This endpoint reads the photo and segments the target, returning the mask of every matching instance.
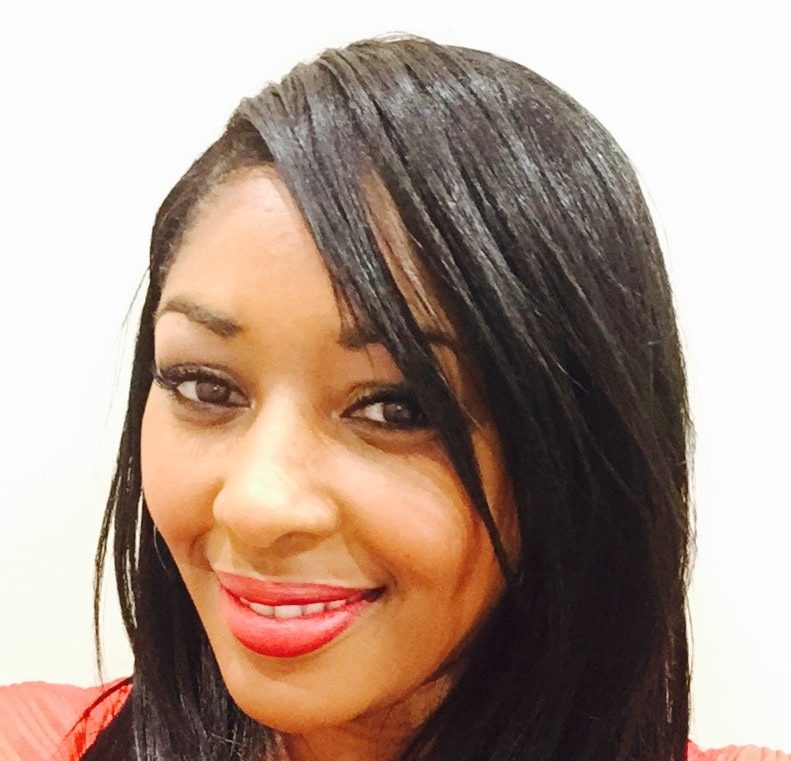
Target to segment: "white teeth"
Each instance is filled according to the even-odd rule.
[[[260,614],[267,616],[271,616],[275,615],[274,611],[274,607],[272,606],[245,601],[254,611]]]
[[[285,619],[294,618],[302,615],[302,606],[298,605],[280,605],[273,608],[275,618],[280,619]]]
[[[272,618],[281,619],[287,619],[320,613],[329,610],[336,610],[344,606],[349,601],[344,599],[331,601],[326,603],[320,602],[311,603],[303,605],[280,605],[274,606],[256,603],[240,597],[239,600],[249,607],[255,612],[261,615]]]

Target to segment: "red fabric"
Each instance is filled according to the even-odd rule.
[[[129,693],[130,687],[128,680],[119,680],[105,685],[89,688],[38,682],[32,682],[0,687],[0,761],[77,761],[94,740],[101,729],[106,726],[121,708]],[[791,755],[754,746],[729,746],[719,749],[703,750],[690,741],[688,745],[687,761],[791,761]],[[101,701],[96,702],[106,690],[108,694]]]
[[[690,742],[688,746],[688,761],[791,761],[791,755],[781,752],[755,746],[738,746],[730,745],[719,749],[703,750]]]
[[[130,689],[129,681],[121,679],[107,684],[89,688],[41,682],[30,682],[0,687],[0,761],[77,761],[93,742],[100,730],[110,722],[126,700]],[[106,692],[104,699],[93,705]]]

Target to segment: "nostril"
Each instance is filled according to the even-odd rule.
[[[311,547],[335,533],[339,527],[339,511],[336,505],[322,496],[304,490],[289,489],[267,490],[260,488],[246,489],[238,483],[227,483],[214,499],[213,516],[215,524],[221,527],[239,543],[249,546],[265,549],[276,547],[280,552],[299,552]]]

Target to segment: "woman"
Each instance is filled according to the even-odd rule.
[[[222,136],[200,157],[163,202],[153,228],[149,285],[136,348],[126,422],[97,554],[96,597],[112,528],[117,584],[136,663],[132,677],[92,691],[29,684],[5,690],[5,722],[18,728],[7,746],[23,758],[107,759],[388,759],[780,759],[780,755],[750,748],[703,752],[687,742],[689,681],[685,613],[690,528],[687,495],[688,420],[684,373],[669,286],[656,236],[633,170],[611,136],[570,97],[522,66],[485,53],[405,37],[328,51],[240,105]],[[19,732],[24,716],[45,728]]]

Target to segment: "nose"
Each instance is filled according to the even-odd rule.
[[[322,477],[320,435],[310,423],[296,401],[285,396],[273,396],[259,409],[249,427],[235,439],[223,456],[224,463],[222,483],[213,503],[214,524],[224,527],[234,542],[249,549],[289,553],[304,551],[337,531],[339,517],[337,506],[325,487]]]

